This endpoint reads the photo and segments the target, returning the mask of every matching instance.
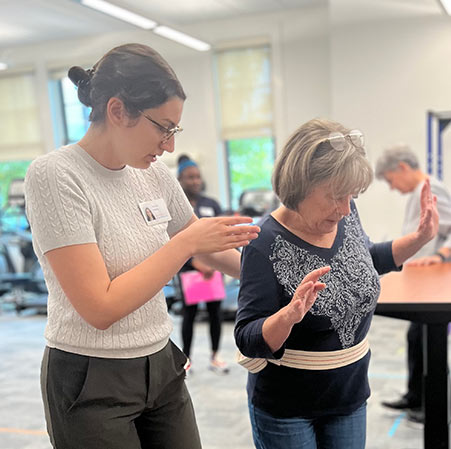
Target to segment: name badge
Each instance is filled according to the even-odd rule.
[[[144,218],[148,225],[152,226],[161,223],[170,221],[172,218],[163,199],[161,198],[155,200],[139,203],[139,207],[141,211]]]
[[[201,217],[214,217],[215,215],[215,213],[214,208],[207,206],[202,206],[200,207],[199,208],[199,213]]]

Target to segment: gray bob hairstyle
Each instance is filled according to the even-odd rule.
[[[346,135],[351,131],[338,123],[323,119],[313,119],[299,127],[288,140],[278,157],[274,169],[272,179],[273,188],[283,205],[292,210],[297,210],[299,203],[305,199],[312,190],[320,184],[325,183],[330,183],[337,198],[362,193],[368,188],[373,179],[373,172],[370,164],[366,158],[364,150],[348,143],[343,151],[336,151],[327,139],[332,132],[338,132]]]
[[[398,167],[400,162],[403,162],[407,164],[413,169],[419,169],[419,163],[417,157],[407,144],[400,143],[385,149],[383,153],[377,161],[375,173],[378,179],[384,179],[384,177],[386,172],[395,171]]]

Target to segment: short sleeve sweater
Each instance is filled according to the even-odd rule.
[[[355,205],[351,202],[351,214],[339,222],[336,238],[331,248],[323,248],[312,245],[293,234],[270,215],[261,224],[260,236],[244,249],[242,257],[241,280],[235,331],[236,344],[243,355],[250,357],[281,358],[286,349],[310,351],[334,351],[351,347],[361,342],[367,335],[380,291],[379,274],[396,269],[392,255],[391,242],[372,244],[362,229]],[[277,417],[312,417],[333,414],[350,413],[362,405],[370,394],[367,374],[370,352],[365,357],[349,365],[340,368],[316,371],[290,368],[269,363],[263,370],[248,377],[248,399],[257,407]],[[273,354],[263,338],[262,329],[264,320],[289,303],[297,287],[306,274],[325,265],[331,266],[331,271],[320,279],[327,284],[327,288],[319,293],[317,299],[302,321],[293,327],[291,333],[282,348]]]
[[[182,228],[192,217],[193,211],[179,184],[164,164],[158,160],[145,170],[135,169],[127,166],[119,170],[111,170],[102,166],[78,145],[74,143],[35,159],[27,172],[25,183],[26,210],[33,237],[33,245],[44,274],[48,289],[48,321],[45,332],[48,346],[79,354],[102,357],[119,358],[134,358],[154,353],[165,347],[172,329],[172,323],[168,314],[164,293],[160,291],[141,307],[104,330],[99,330],[88,324],[75,310],[61,288],[44,254],[53,249],[76,244],[97,243],[111,280],[140,263],[165,244],[173,234]],[[151,224],[143,217],[139,204],[163,198],[169,212],[171,219],[163,223]]]

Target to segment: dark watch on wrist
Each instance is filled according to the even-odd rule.
[[[438,252],[435,253],[435,254],[440,257],[442,262],[445,262],[447,259],[442,253]]]

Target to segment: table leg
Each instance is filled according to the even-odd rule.
[[[447,324],[441,323],[439,324],[423,324],[423,352],[424,356],[423,383],[424,387],[423,400],[425,414],[424,435],[424,449],[449,449],[448,408],[448,375],[447,352]]]

